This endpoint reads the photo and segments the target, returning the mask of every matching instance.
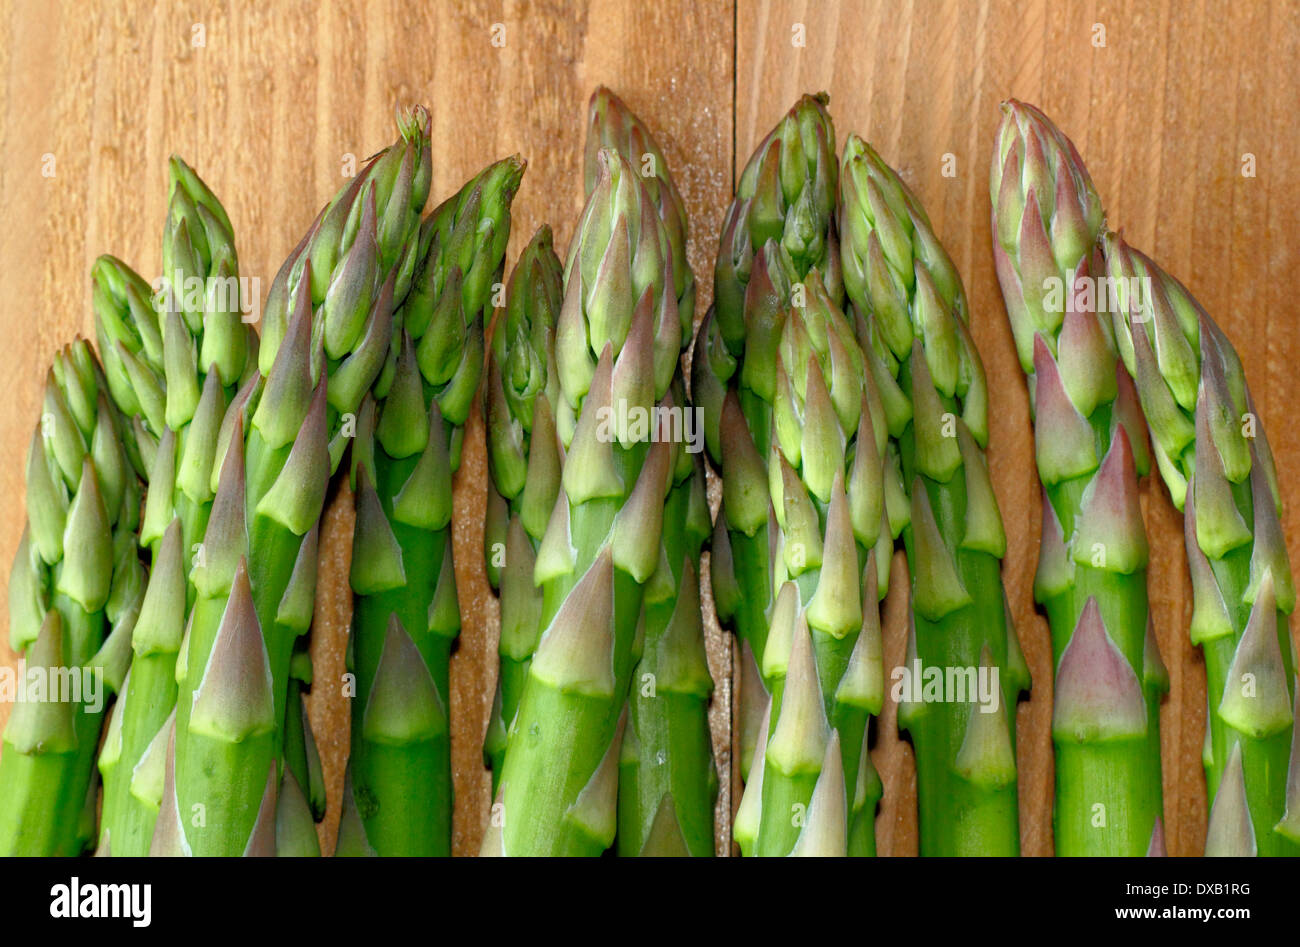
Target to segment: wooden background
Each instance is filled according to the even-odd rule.
[[[1300,445],[1288,416],[1300,342],[1293,282],[1300,269],[1300,131],[1293,114],[1300,97],[1300,10],[1288,2],[1013,3],[942,0],[757,3],[750,0],[556,3],[61,3],[0,1],[0,376],[8,394],[0,408],[0,557],[7,568],[22,530],[23,455],[37,412],[44,367],[55,347],[91,329],[88,272],[96,254],[113,251],[149,276],[158,270],[168,154],[184,155],[222,198],[235,226],[243,271],[268,285],[276,267],[341,181],[345,155],[366,156],[391,140],[394,105],[422,101],[433,113],[434,200],[443,198],[486,162],[517,150],[528,158],[508,263],[539,224],[550,221],[563,248],[580,209],[582,140],[587,97],[602,81],[617,90],[656,132],[689,206],[702,313],[709,297],[717,228],[739,166],[799,92],[827,89],[840,138],[854,129],[869,139],[916,190],[967,283],[974,330],[991,382],[992,470],[1010,541],[1003,577],[1035,682],[1033,699],[1020,707],[1019,748],[1023,850],[1051,854],[1050,652],[1045,624],[1031,602],[1040,514],[1025,390],[996,287],[989,246],[987,176],[999,100],[1011,96],[1038,103],[1075,139],[1117,226],[1187,283],[1237,343],[1278,458],[1293,560],[1300,560]],[[1185,636],[1190,604],[1179,520],[1159,483],[1143,490],[1152,545],[1150,599],[1173,690],[1162,711],[1168,844],[1172,854],[1200,854],[1206,814],[1199,758],[1205,705],[1203,665]],[[465,631],[452,669],[457,853],[476,853],[489,799],[478,747],[490,706],[495,662],[495,605],[480,567],[485,471],[481,421],[472,423],[456,490],[456,557]],[[351,504],[344,495],[330,509],[315,641],[318,683],[310,707],[330,782],[331,812],[322,830],[328,849],[335,830],[347,740],[346,707],[337,689],[349,611],[346,583]],[[885,708],[874,753],[886,787],[877,829],[882,854],[915,854],[915,783],[910,748],[896,737],[893,707]],[[711,656],[719,687],[714,716],[725,776],[729,644],[709,615]],[[902,662],[902,594],[889,600],[885,661]],[[491,45],[493,23],[505,25],[505,47]],[[1244,155],[1254,155],[1255,176],[1242,175]],[[946,154],[955,162],[956,176],[942,175]]]

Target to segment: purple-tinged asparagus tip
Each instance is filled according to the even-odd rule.
[[[276,820],[278,790],[277,783],[277,763],[273,760],[269,765],[267,781],[254,825],[243,853],[243,857],[276,857]]]
[[[1146,856],[1149,857],[1167,857],[1168,853],[1166,849],[1165,835],[1162,817],[1157,816],[1155,820]]]
[[[448,720],[434,681],[417,646],[395,613],[390,615],[382,651],[362,720],[362,732],[365,739],[388,746],[400,746],[429,741],[447,732]]]
[[[276,725],[271,670],[259,620],[254,607],[246,560],[242,555],[237,564],[229,596],[199,685],[194,694],[194,702],[189,718],[189,731],[231,743],[237,743],[254,736],[271,732]]]
[[[1259,855],[1244,777],[1241,743],[1235,742],[1232,748],[1210,811],[1205,848],[1205,857],[1254,857]]]
[[[1085,489],[1081,500],[1077,527],[1071,543],[1071,551],[1075,561],[1121,574],[1132,574],[1145,567],[1150,556],[1141,509],[1134,460],[1126,429],[1119,427],[1097,473]]]
[[[611,548],[607,544],[570,593],[541,637],[529,674],[569,692],[600,696],[612,696],[616,688],[613,677],[614,619],[614,566]]]
[[[1094,432],[1070,399],[1046,342],[1041,335],[1034,335],[1034,372],[1035,452],[1040,478],[1046,485],[1053,485],[1095,470],[1098,462]]]
[[[1232,727],[1256,739],[1262,739],[1285,730],[1293,724],[1287,676],[1278,636],[1278,611],[1271,572],[1266,572],[1261,581],[1245,628],[1235,650],[1218,707],[1219,716]]]
[[[1108,635],[1095,597],[1090,597],[1085,605],[1071,638],[1062,655],[1057,671],[1052,729],[1055,738],[1081,742],[1142,737],[1148,725],[1145,702],[1140,683],[1132,666]]]

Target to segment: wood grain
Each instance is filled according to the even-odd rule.
[[[826,89],[840,140],[852,129],[871,141],[919,195],[964,279],[972,307],[973,332],[990,381],[991,471],[1009,536],[1003,578],[1035,683],[1018,716],[1022,850],[1031,855],[1051,854],[1052,757],[1050,740],[1051,660],[1046,625],[1031,601],[1040,517],[1027,398],[993,271],[989,233],[988,166],[1001,100],[1014,97],[1040,105],[1078,144],[1107,207],[1109,222],[1185,282],[1236,343],[1277,458],[1292,560],[1300,553],[1300,441],[1289,418],[1300,339],[1291,282],[1300,260],[1300,129],[1291,118],[1300,90],[1296,61],[1300,38],[1294,3],[1196,3],[972,2],[941,0],[754,3],[738,0],[736,150],[738,164],[801,92]],[[1200,854],[1207,816],[1200,758],[1205,712],[1204,664],[1186,637],[1191,607],[1180,520],[1161,484],[1144,486],[1144,509],[1151,543],[1150,596],[1159,642],[1173,681],[1161,713],[1167,841],[1171,855]],[[910,747],[895,736],[892,707],[885,709],[873,755],[886,786],[877,828],[881,853],[915,853],[915,780]],[[889,602],[886,664],[902,658],[903,610]],[[1245,154],[1256,156],[1256,177],[1242,176]],[[943,176],[944,155],[955,156],[956,176]],[[804,25],[806,46],[794,46],[796,23]]]
[[[621,93],[658,136],[687,201],[702,313],[711,293],[716,234],[738,164],[800,92],[827,89],[840,136],[853,129],[868,137],[916,190],[966,280],[992,395],[992,471],[1011,541],[1003,576],[1037,686],[1019,716],[1023,848],[1029,855],[1051,852],[1050,658],[1045,625],[1031,603],[1039,513],[1026,399],[992,271],[988,234],[987,163],[1000,100],[1013,95],[1042,105],[1079,143],[1115,224],[1187,282],[1237,343],[1277,455],[1294,558],[1300,553],[1300,441],[1286,422],[1300,342],[1288,280],[1300,265],[1300,133],[1291,116],[1300,95],[1300,35],[1291,3],[990,3],[971,0],[759,2],[494,2],[60,3],[0,0],[0,199],[9,225],[0,229],[0,372],[10,392],[0,412],[0,557],[9,562],[22,529],[22,457],[37,414],[43,367],[57,346],[91,329],[87,272],[99,252],[115,252],[148,275],[158,269],[167,154],[187,156],[222,198],[236,227],[243,271],[268,285],[277,265],[342,181],[348,155],[361,159],[390,141],[394,106],[423,101],[433,113],[434,199],[447,195],[486,162],[518,150],[530,163],[515,209],[510,261],[542,221],[565,247],[581,205],[582,137],[587,96],[602,81]],[[490,800],[479,752],[495,675],[496,607],[480,566],[486,472],[481,421],[473,421],[456,486],[456,563],[465,628],[453,665],[453,745],[457,798],[455,852],[475,853]],[[1199,759],[1205,700],[1202,664],[1184,632],[1190,609],[1179,522],[1160,485],[1152,484],[1144,497],[1153,550],[1150,586],[1157,631],[1174,683],[1162,714],[1169,846],[1174,854],[1198,854],[1206,817]],[[334,496],[327,518],[314,642],[318,682],[310,706],[331,786],[325,844],[333,838],[347,744],[346,705],[337,686],[351,604],[346,585],[351,498]],[[882,853],[915,853],[914,771],[889,706],[879,722],[875,757],[887,789],[877,828]],[[727,775],[728,644],[709,615],[710,660],[720,684],[714,710],[721,771]],[[901,661],[904,602],[896,593],[887,604],[886,660]],[[1256,156],[1256,177],[1240,174],[1245,153]],[[491,45],[493,24],[505,28],[505,46]],[[956,176],[941,174],[945,154],[955,156]],[[792,45],[795,24],[804,25],[805,46]]]

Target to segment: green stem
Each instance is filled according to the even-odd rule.
[[[583,680],[569,680],[552,673],[551,663],[533,662],[511,734],[501,780],[505,819],[501,827],[504,851],[510,855],[598,855],[608,846],[604,813],[613,811],[617,798],[605,799],[601,776],[619,761],[605,758],[614,748],[631,675],[634,640],[642,609],[644,587],[613,562],[609,539],[625,497],[594,497],[571,507],[569,520],[573,567],[544,585],[542,628],[561,630],[560,609],[572,598],[574,607],[589,604],[601,613],[613,672],[607,686],[589,687]],[[608,446],[622,483],[635,484],[647,454],[645,443],[623,448],[616,443]],[[590,807],[581,805],[581,797],[590,783],[594,798]],[[592,592],[574,593],[580,582],[592,581]],[[539,654],[547,640],[544,632]]]
[[[907,724],[917,759],[920,854],[924,856],[1014,856],[1019,854],[1018,802],[1016,781],[993,785],[961,775],[954,766],[963,745],[971,713],[983,713],[970,694],[964,703],[925,704]],[[986,646],[999,673],[997,713],[1003,714],[1014,747],[1017,700],[1024,683],[1011,669],[1008,651],[1009,627],[1003,602],[995,595],[1001,584],[999,560],[988,553],[958,549],[954,558],[963,586],[976,592],[971,603],[933,622],[914,614],[915,653],[923,668],[983,669],[982,653]],[[940,534],[947,536],[960,535],[965,515],[964,482],[957,476],[947,484],[925,481]],[[915,544],[911,525],[904,530],[903,537],[910,567],[915,571]]]
[[[661,569],[667,565],[670,575],[649,580],[659,593],[645,602],[645,642],[632,678],[628,720],[620,761],[617,850],[620,855],[686,853],[700,857],[714,854],[713,810],[718,790],[707,711],[712,685],[705,656],[696,569],[708,522],[702,491],[702,473],[687,456],[692,474],[670,491],[664,510]]]
[[[370,844],[382,855],[450,855],[453,792],[452,788],[449,733],[445,725],[434,732],[400,744],[366,737],[365,713],[354,713],[351,764],[354,791]],[[448,530],[426,531],[392,520],[408,583],[392,590],[356,598],[353,626],[353,642],[357,690],[354,707],[367,708],[386,641],[386,632],[392,616],[396,616],[417,647],[435,687],[445,717],[449,696],[449,660],[454,631],[450,637],[430,627],[430,609],[437,595],[445,551],[450,550]],[[392,516],[392,499],[406,481],[419,458],[390,459],[381,449],[376,458],[380,496]]]
[[[1300,843],[1274,830],[1286,810],[1288,768],[1291,761],[1292,728],[1288,727],[1260,737],[1240,730],[1225,720],[1220,713],[1220,699],[1228,686],[1232,663],[1252,611],[1244,600],[1250,583],[1251,545],[1245,545],[1210,563],[1228,609],[1233,632],[1203,642],[1209,700],[1209,741],[1204,761],[1209,802],[1213,804],[1234,746],[1239,746],[1249,811],[1259,856],[1300,856]],[[1288,619],[1281,611],[1277,615],[1277,636],[1286,679],[1294,699],[1295,666]],[[1243,514],[1250,522],[1252,499],[1244,483],[1234,490],[1239,506],[1246,506]]]

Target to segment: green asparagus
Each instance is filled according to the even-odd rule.
[[[678,855],[709,856],[714,854],[714,810],[718,789],[708,717],[708,702],[713,689],[705,648],[698,579],[701,547],[710,530],[702,457],[681,451],[664,509],[660,560],[644,592],[644,638],[630,684],[628,720],[619,761],[617,851],[621,855]]]
[[[684,203],[658,143],[639,117],[610,89],[601,85],[593,94],[588,107],[588,127],[585,142],[585,194],[590,195],[599,176],[598,153],[604,147],[619,153],[640,172],[640,178],[659,214],[667,235],[672,256],[674,291],[677,298],[679,319],[688,332],[694,328],[695,298],[695,277],[687,258],[688,221]]]
[[[26,525],[9,580],[10,646],[25,657],[20,701],[14,704],[0,752],[0,855],[77,855],[94,839],[96,793],[94,762],[109,693],[120,689],[146,578],[136,548],[141,486],[124,446],[132,438],[124,418],[109,402],[107,379],[89,344],[80,338],[59,352],[46,376],[41,419],[34,431],[26,462]]]
[[[773,587],[778,590],[761,648],[754,649],[771,704],[733,829],[743,854],[764,856],[793,854],[874,855],[874,816],[882,788],[868,753],[869,720],[883,705],[879,590],[886,587],[893,535],[887,516],[887,481],[897,478],[884,453],[888,434],[883,405],[851,325],[814,270],[775,304],[780,340],[771,349],[747,344],[745,372],[753,379],[761,356],[772,359],[771,450],[765,476],[756,456],[744,483],[723,465],[728,487],[741,486],[725,496],[731,524],[755,523],[776,510],[768,531],[773,537]],[[722,423],[724,444],[734,426],[743,429],[736,398],[729,394]],[[783,249],[769,241],[762,253],[790,262]]]
[[[98,851],[100,855],[137,856],[148,854],[161,800],[163,767],[167,736],[176,703],[176,662],[183,638],[186,616],[186,576],[181,519],[177,516],[168,527],[154,555],[148,583],[131,642],[132,652],[130,671],[108,727],[98,763],[105,787]]]
[[[92,270],[92,296],[97,345],[104,365],[106,386],[111,399],[130,424],[132,436],[125,443],[133,465],[141,478],[147,479],[156,457],[158,439],[165,427],[160,419],[166,409],[162,329],[149,284],[124,262],[109,254],[97,258]],[[145,416],[160,420],[158,428],[151,430]]]
[[[283,764],[277,793],[276,820],[276,855],[280,857],[318,857],[321,853],[316,824],[324,818],[326,802],[322,768],[308,716],[304,690],[310,688],[314,675],[306,637],[299,637],[291,661],[284,736]]]
[[[418,109],[398,117],[401,140],[381,153],[325,209],[277,274],[264,307],[258,373],[249,381],[227,411],[218,438],[215,498],[193,578],[197,593],[177,667],[178,695],[171,768],[150,851],[156,854],[273,854],[292,656],[296,639],[308,630],[313,615],[319,523],[331,471],[338,466],[357,423],[356,414],[389,357],[394,307],[410,287],[418,249],[417,222],[427,194],[430,173],[427,113]]]
[[[707,715],[713,684],[707,665],[698,587],[698,571],[702,546],[710,532],[702,459],[682,450],[678,455],[664,511],[660,561],[645,590],[645,623],[629,695],[629,715],[619,763],[617,852],[621,855],[714,854],[713,811],[718,788]],[[641,171],[641,179],[658,211],[669,241],[683,344],[688,344],[693,326],[695,280],[686,255],[688,223],[683,204],[660,148],[641,120],[609,88],[597,88],[590,103],[586,153],[586,185],[589,193],[598,175],[597,157],[602,147],[610,147]],[[680,366],[671,387],[674,403],[686,405]]]
[[[517,156],[491,164],[433,212],[422,225],[413,287],[397,317],[400,339],[394,370],[385,374],[364,411],[353,459],[357,516],[350,581],[355,594],[352,645],[357,688],[353,703],[352,776],[356,801],[369,843],[381,855],[450,854],[452,805],[449,716],[449,658],[460,624],[450,533],[452,475],[459,464],[464,424],[471,410],[482,367],[484,319],[501,276],[510,227],[510,207],[525,167]]]
[[[279,758],[289,662],[295,638],[309,627],[314,603],[318,524],[329,476],[325,378],[312,379],[311,309],[306,279],[300,285],[297,306],[270,376],[249,388],[250,397],[237,399],[229,409],[214,503],[193,578],[198,593],[176,667],[178,691],[171,794],[163,796],[150,853],[175,856],[261,854],[268,831],[273,841]]]
[[[611,149],[598,151],[598,171],[566,263],[564,299],[556,332],[556,364],[565,403],[578,417],[562,473],[562,488],[537,556],[535,579],[543,588],[542,631],[508,738],[498,798],[482,851],[508,855],[598,855],[612,844],[616,832],[618,766],[644,589],[658,565],[664,504],[679,448],[666,429],[672,403],[667,393],[679,358],[683,335],[674,288],[671,247],[658,211],[637,170]]]
[[[498,784],[509,731],[538,638],[542,596],[532,580],[537,551],[559,491],[563,449],[556,426],[556,408],[562,401],[554,356],[554,338],[562,294],[563,266],[553,250],[550,227],[541,226],[521,255],[510,277],[504,310],[496,323],[489,348],[485,400],[489,469],[491,476],[485,532],[485,562],[490,583],[498,592],[500,604],[499,668],[496,694],[484,746],[485,763],[492,769],[494,793]]]
[[[969,309],[958,273],[939,242],[920,203],[899,177],[866,142],[852,134],[846,145],[840,176],[839,221],[845,288],[858,316],[858,337],[880,391],[912,503],[903,536],[912,578],[908,663],[902,672],[915,678],[899,706],[899,724],[911,734],[917,761],[920,849],[923,855],[1017,855],[1019,850],[1014,717],[1019,694],[1029,688],[1029,675],[1005,602],[999,567],[1007,542],[986,462],[988,394],[982,362],[967,327]],[[936,672],[955,675],[963,691],[931,702],[916,687]]]
[[[1058,855],[1144,855],[1161,832],[1162,797],[1158,707],[1169,682],[1149,625],[1146,579],[1148,547],[1139,501],[1138,479],[1150,469],[1147,437],[1132,383],[1119,364],[1111,322],[1097,306],[1096,277],[1105,274],[1096,244],[1104,221],[1100,199],[1072,143],[1035,108],[1015,101],[1006,103],[991,170],[993,248],[1002,293],[1034,409],[1037,469],[1043,486],[1043,526],[1034,595],[1048,613],[1055,660],[1053,738],[1056,748],[1055,844]]]
[[[151,550],[162,596],[171,596],[176,576],[180,576],[180,615],[168,604],[150,618],[153,624],[134,639],[132,667],[141,666],[114,712],[114,727],[99,763],[104,785],[99,852],[133,857],[147,854],[161,797],[161,755],[166,746],[163,728],[177,700],[174,667],[189,600],[192,604],[196,590],[186,582],[188,555],[202,540],[213,497],[212,478],[221,421],[237,383],[256,368],[256,336],[242,316],[243,300],[230,221],[214,194],[184,162],[174,156],[169,165],[169,212],[163,240],[163,277],[152,310],[140,304],[143,281],[113,257],[101,257],[94,269],[97,335],[110,354],[110,386],[123,412],[131,412],[151,442],[152,463],[147,469],[148,488],[139,542]],[[174,522],[179,531],[175,550],[163,551],[164,538]]]
[[[293,775],[296,789],[302,794],[313,821],[318,822],[324,818],[326,807],[326,795],[321,761],[311,726],[306,703],[306,692],[310,689],[313,678],[313,668],[309,650],[309,637],[298,637],[290,666],[284,741],[284,771]]]
[[[761,663],[774,591],[770,547],[775,541],[766,502],[752,502],[746,495],[766,496],[764,467],[769,449],[776,379],[775,354],[791,286],[815,268],[834,304],[842,305],[843,293],[833,216],[838,171],[833,125],[823,96],[803,96],[758,147],[746,165],[724,223],[715,271],[713,305],[700,326],[693,354],[691,396],[703,414],[707,447],[723,482],[723,500],[713,535],[712,586],[735,590],[735,595],[715,597],[720,621],[733,627],[744,653],[745,648]],[[753,722],[763,714],[767,695],[751,685],[736,694],[738,719]],[[741,727],[741,775],[747,777],[755,749],[756,728]]]
[[[1191,640],[1203,648],[1209,705],[1203,761],[1212,806],[1206,848],[1207,855],[1299,855],[1300,843],[1300,761],[1293,745],[1296,660],[1287,617],[1295,607],[1295,588],[1281,526],[1281,505],[1272,453],[1252,401],[1240,359],[1228,338],[1181,283],[1111,232],[1103,240],[1109,286],[1115,290],[1114,328],[1120,354],[1134,381],[1152,433],[1157,463],[1175,505],[1185,512],[1185,542],[1193,589]]]

